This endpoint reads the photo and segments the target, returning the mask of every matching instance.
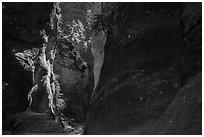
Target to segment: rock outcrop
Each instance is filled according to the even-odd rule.
[[[2,3],[3,12],[2,21],[2,48],[3,52],[2,77],[2,122],[3,134],[82,134],[84,121],[85,121],[85,134],[163,134],[202,134],[202,38],[202,3],[170,3],[54,3],[10,3]],[[46,46],[44,62],[48,58],[47,67],[43,68],[42,63],[35,66],[33,73],[18,61],[21,60],[27,61],[24,57],[24,51],[29,51],[35,49],[41,49],[45,44]],[[47,91],[48,87],[53,94],[63,100],[55,100],[54,107],[62,118],[58,124],[48,113],[54,110],[47,111],[52,104],[49,99],[53,97]],[[32,98],[31,111],[26,111],[29,105],[28,98],[28,94],[33,89]],[[57,29],[55,33],[52,28],[54,23]],[[53,55],[55,56],[55,60],[49,60]],[[56,51],[51,49],[57,45]],[[58,109],[57,103],[63,107]],[[82,125],[75,124],[76,120]],[[35,84],[38,85],[35,91]],[[53,6],[58,10],[53,10]],[[51,54],[51,50],[56,52]],[[65,128],[61,127],[63,124]],[[92,24],[92,30],[90,24]]]
[[[189,80],[177,93],[173,100],[165,111],[161,116],[156,126],[155,133],[160,134],[180,134],[189,135],[202,134],[202,130],[201,132],[202,126],[202,73],[200,73],[190,79]]]
[[[63,22],[61,26],[63,31],[67,34],[70,43],[74,49],[75,55],[77,52],[77,57],[73,58],[60,58],[59,53],[56,57],[56,60],[54,66],[54,70],[57,75],[59,75],[59,79],[61,91],[62,95],[63,93],[63,98],[65,102],[66,109],[63,110],[63,113],[68,117],[83,121],[84,120],[88,110],[88,105],[90,94],[92,90],[93,86],[92,77],[92,68],[93,70],[92,63],[93,59],[92,55],[90,51],[90,44],[87,42],[90,37],[89,30],[86,18],[86,13],[88,9],[88,3],[63,3],[63,2],[58,5],[60,6],[62,17]],[[73,63],[79,67],[86,64],[82,71],[68,67]],[[68,56],[70,51],[65,49],[60,49],[60,52],[62,52]],[[85,43],[88,45],[84,48]],[[65,43],[64,47],[68,46]]]
[[[94,34],[92,37],[91,49],[93,57],[94,57],[94,89],[93,89],[94,91],[97,85],[99,80],[100,74],[104,59],[104,46],[106,41],[106,37],[104,32],[102,31],[97,34]]]
[[[85,132],[87,134],[201,134],[201,72],[201,45],[201,3],[110,3],[104,3],[104,7],[113,7],[114,12],[105,14],[103,19],[103,11],[102,18],[104,26],[103,26],[106,31],[106,41],[104,49],[104,62],[102,67],[98,84],[95,90],[92,94]]]
[[[45,84],[42,80],[45,75],[47,70],[41,66],[39,62],[34,65],[34,75],[30,70],[26,70],[19,60],[25,61],[25,65],[28,65],[30,60],[24,60],[23,56],[25,51],[27,51],[34,49],[32,48],[41,49],[43,44],[48,44],[45,51],[47,60],[50,58],[50,52],[54,45],[60,42],[52,37],[51,25],[52,15],[54,4],[52,3],[4,3],[3,6],[3,79],[3,122],[4,130],[9,130],[9,126],[15,119],[15,114],[24,111],[28,108],[28,94],[35,85],[37,85],[36,90],[31,94],[32,100],[31,107],[31,111],[39,113],[43,113],[48,112],[49,103],[47,90]],[[74,118],[76,120],[83,121],[87,113],[89,97],[93,87],[92,76],[90,72],[92,66],[90,63],[92,59],[90,46],[81,56],[78,50],[76,53],[76,47],[73,47],[73,43],[69,40],[68,45],[65,41],[65,48],[68,48],[70,44],[72,49],[58,49],[59,50],[56,55],[56,60],[54,60],[54,73],[59,76],[59,82],[61,90],[60,93],[65,104],[62,104],[64,108],[61,112],[64,117]],[[67,8],[66,4],[71,5],[68,3],[61,3],[63,19],[65,21],[73,21],[73,19],[84,20],[81,22],[86,23],[86,18],[87,2],[84,7],[82,2],[73,4],[79,8],[80,13],[71,12],[71,14],[74,18],[70,16],[66,16],[67,14],[65,10]],[[69,58],[60,58],[61,54],[74,54]],[[47,35],[46,39],[48,39],[47,43],[43,40],[42,31],[43,29],[46,34],[43,36]],[[63,26],[67,27],[67,22],[64,22]],[[25,129],[25,133],[31,129]],[[40,132],[40,125],[37,130]],[[74,44],[74,46],[83,46]],[[74,66],[69,67],[70,64]],[[35,122],[38,123],[40,119]],[[81,13],[85,13],[82,16]],[[38,56],[40,56],[38,51]],[[72,50],[75,48],[75,51]],[[80,8],[82,4],[82,8]],[[27,122],[31,122],[32,120]],[[36,62],[38,61],[39,57]]]
[[[3,17],[2,15],[3,35],[2,33],[3,39],[2,47],[3,53],[2,58],[3,78],[2,80],[4,84],[2,96],[3,102],[2,106],[4,114],[11,113],[15,113],[25,111],[28,106],[27,94],[32,87],[32,73],[29,71],[24,69],[14,55],[14,54],[18,52],[22,52],[27,49],[38,48],[40,47],[43,41],[41,36],[39,32],[43,29],[48,29],[47,23],[49,20],[49,16],[52,9],[52,3],[3,3]]]

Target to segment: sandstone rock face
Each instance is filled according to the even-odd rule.
[[[91,73],[92,75],[92,60],[93,60],[91,56],[90,47],[85,50],[83,50],[83,42],[85,42],[89,37],[88,33],[86,17],[87,5],[89,3],[76,3],[72,2],[74,3],[59,3],[61,10],[63,22],[62,26],[61,26],[65,33],[70,36],[70,37],[69,42],[71,42],[80,59],[76,60],[72,58],[68,58],[64,59],[60,58],[60,54],[56,56],[56,60],[54,66],[54,71],[58,76],[59,74],[59,80],[61,91],[63,95],[63,99],[65,102],[65,109],[61,112],[63,112],[65,116],[76,119],[77,120],[84,120],[85,117],[87,113],[88,107],[89,97],[92,90]],[[76,69],[77,68],[73,69],[69,67],[66,67],[72,64],[76,64],[79,68],[83,63],[87,64],[86,65],[86,69],[83,70],[83,72]],[[65,53],[69,56],[69,51],[63,50],[61,51]],[[81,41],[77,43],[75,39],[74,35]],[[75,28],[72,26],[74,23],[75,27],[78,25],[78,28]],[[80,33],[80,30],[83,31],[83,33]],[[81,36],[81,35],[85,35],[86,36]],[[74,36],[72,37],[71,37],[73,34]]]
[[[161,134],[186,134],[184,135],[193,134],[202,134],[202,73],[200,73],[190,79],[188,83],[183,86],[178,92],[173,100],[165,111],[161,116],[156,127],[156,133]]]
[[[42,38],[40,34],[40,30],[44,28],[46,30],[49,28],[47,24],[49,20],[49,16],[52,9],[53,4],[51,3],[8,3],[4,2],[2,10],[3,11],[2,22],[3,33],[2,35],[3,39],[2,48],[3,57],[2,61],[2,69],[3,69],[2,73],[3,75],[2,80],[4,84],[2,91],[2,105],[3,119],[2,117],[3,125],[2,123],[3,130],[8,130],[15,121],[14,114],[20,112],[25,111],[28,106],[27,94],[31,90],[33,82],[32,81],[32,73],[21,66],[19,62],[14,55],[15,53],[22,52],[28,49],[37,48],[41,47],[42,42]]]
[[[134,5],[130,5],[126,10],[135,15],[132,19],[129,13],[125,19],[133,22],[121,25],[119,21],[121,18],[114,24],[120,24],[121,29],[119,31],[120,39],[115,39],[107,35],[104,53],[104,62],[101,71],[98,86],[92,94],[90,106],[87,118],[87,123],[85,131],[86,134],[201,134],[201,104],[200,100],[201,94],[201,73],[191,79],[190,78],[201,71],[201,64],[198,63],[201,61],[201,48],[194,50],[194,47],[201,47],[201,32],[200,15],[201,11],[200,7],[202,3],[194,3],[188,4],[180,3],[180,5],[175,3],[170,4],[168,3],[153,4],[149,3],[141,3],[137,5],[137,11],[134,10]],[[196,127],[189,125],[198,125]],[[163,9],[158,11],[157,9]],[[192,36],[195,32],[196,34]]]
[[[190,3],[183,6],[185,7],[183,12],[182,13],[181,17],[183,24],[184,30],[183,28],[183,33],[184,39],[182,40],[181,47],[182,60],[181,63],[181,69],[184,79],[186,79],[198,73],[202,67],[201,54],[202,56],[202,38],[201,34],[202,30],[202,15],[201,11],[202,7],[200,4],[201,3]],[[190,71],[193,70],[195,71]]]
[[[59,80],[61,92],[65,103],[65,107],[62,111],[66,117],[71,117],[77,119],[84,119],[87,112],[90,93],[92,89],[92,86],[90,81],[91,77],[91,73],[92,67],[90,63],[92,59],[90,58],[91,52],[83,52],[83,55],[79,55],[80,59],[76,61],[72,58],[61,58],[59,53],[57,53],[55,62],[54,63],[54,72],[59,76]],[[86,23],[85,17],[87,8],[87,3],[61,3],[59,4],[61,11],[63,22],[62,26],[61,26],[63,30],[74,21],[80,20],[82,23]],[[37,67],[35,73],[35,80],[34,85],[38,83],[38,89],[32,94],[33,100],[31,107],[33,112],[45,112],[48,108],[48,100],[46,91],[44,86],[42,82],[42,78],[46,73],[44,69],[40,67]],[[46,55],[48,59],[50,57],[49,53],[52,48],[55,42],[54,40],[49,38],[48,45],[46,49]],[[81,72],[75,68],[80,66],[82,64],[83,64],[83,61],[88,64],[87,68],[82,72]],[[59,49],[59,52],[63,52],[63,54],[69,54],[69,50],[65,49]],[[75,50],[79,50],[77,47],[83,46],[82,45],[74,43]],[[69,67],[74,64],[77,65],[73,67]],[[66,35],[70,35],[70,32]],[[73,31],[78,31],[77,29]],[[70,43],[72,41],[69,41],[69,45]],[[67,45],[63,45],[66,47]],[[81,51],[76,51],[79,52]]]
[[[48,111],[48,99],[45,87],[42,81],[42,77],[46,74],[46,71],[40,66],[39,65],[36,69],[34,76],[34,80],[35,80],[33,84],[33,85],[37,84],[38,86],[37,90],[36,91],[32,93],[32,99],[31,110],[34,112],[42,113],[46,112],[47,109]]]
[[[45,24],[49,21],[49,17],[52,7],[52,3],[4,3],[3,14],[3,42],[2,46],[3,54],[3,77],[3,81],[6,85],[3,90],[3,111],[13,113],[26,110],[28,106],[27,95],[29,91],[32,87],[32,73],[22,67],[17,59],[15,58],[14,53],[21,52],[27,49],[31,49],[34,47],[40,47],[42,43],[42,39],[39,32],[42,28],[47,29],[47,24]]]
[[[65,108],[64,113],[66,116],[78,119],[82,119],[85,117],[87,109],[87,105],[88,103],[86,97],[88,93],[86,90],[88,83],[89,74],[88,69],[83,73],[77,72],[79,71],[72,70],[63,66],[56,62],[54,66],[55,73],[60,76],[59,80],[60,84],[61,92],[63,94],[63,98],[65,102]]]
[[[49,16],[53,13],[53,7],[57,6],[57,4],[49,3],[3,3],[3,10],[4,14],[3,19],[3,60],[3,84],[4,82],[3,91],[3,130],[12,130],[10,129],[15,120],[13,115],[19,112],[25,111],[28,106],[28,93],[35,84],[39,87],[31,94],[32,98],[31,111],[41,113],[43,113],[47,112],[49,104],[47,91],[43,79],[47,72],[40,64],[35,63],[35,71],[34,75],[23,67],[13,54],[18,53],[23,53],[23,52],[34,48],[38,49],[42,48],[42,44],[46,44],[46,59],[50,59],[50,51],[56,43],[59,43],[53,35],[54,35],[50,28],[51,20],[54,18]],[[61,111],[63,116],[71,118],[75,118],[75,120],[84,120],[87,113],[90,94],[93,88],[93,82],[88,82],[92,80],[92,73],[89,72],[93,67],[91,51],[90,47],[83,54],[83,60],[80,55],[78,57],[74,56],[76,60],[72,59],[61,59],[62,62],[67,65],[74,64],[75,66],[71,68],[68,68],[59,63],[59,56],[58,52],[54,65],[54,73],[58,74],[62,97],[65,103],[65,107]],[[87,3],[60,3],[62,10],[63,20],[72,22],[74,20],[79,20],[84,23],[87,21],[85,17],[87,8]],[[54,127],[57,130],[52,132],[62,132],[61,129],[57,129],[58,125],[49,117],[48,123],[40,123],[41,119],[39,118],[43,118],[42,114],[36,119],[30,118],[34,115],[23,115],[25,121],[21,134],[25,132],[29,132],[36,129],[38,133],[43,132],[51,132]],[[48,44],[42,38],[42,30],[45,30],[47,36]],[[49,124],[53,124],[53,128],[47,127]],[[30,128],[26,126],[32,125],[33,124],[35,126]],[[69,52],[69,50],[63,50],[60,52]],[[63,25],[67,27],[67,21]],[[43,131],[43,126],[45,126],[45,131]],[[80,24],[82,28],[82,30],[84,25]],[[70,11],[66,11],[66,9],[70,9]],[[82,65],[88,62],[87,65]],[[79,66],[78,70],[75,69]],[[76,45],[79,47],[82,45]],[[89,38],[87,34],[87,39]]]
[[[99,33],[92,36],[92,41],[91,48],[92,54],[94,58],[94,89],[95,89],[98,83],[100,76],[101,69],[103,64],[104,58],[104,48],[106,40],[106,37],[104,32],[103,31],[99,32]]]

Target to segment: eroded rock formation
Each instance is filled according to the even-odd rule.
[[[91,62],[88,57],[90,56],[91,52],[83,52],[83,58],[82,58],[79,47],[83,45],[76,45],[82,43],[73,43],[77,40],[84,40],[81,35],[75,41],[71,41],[72,36],[76,33],[72,34],[70,39],[66,38],[59,38],[64,36],[66,32],[61,32],[60,28],[61,20],[60,11],[65,15],[65,10],[61,11],[58,3],[4,3],[3,11],[4,13],[3,20],[4,24],[3,39],[4,39],[3,46],[4,55],[3,56],[3,80],[4,84],[3,91],[3,109],[4,131],[8,130],[12,130],[12,124],[16,122],[15,114],[24,111],[28,108],[30,100],[29,110],[35,114],[36,112],[41,113],[47,113],[51,112],[55,115],[59,115],[81,121],[83,121],[87,113],[89,97],[92,89],[91,82],[89,82],[91,75],[89,71],[91,65],[87,63]],[[72,27],[69,27],[78,33],[79,29],[84,29],[82,23],[77,21],[72,24],[68,24],[68,22],[64,22],[64,26],[70,25]],[[83,18],[85,20],[87,6],[83,8],[78,10],[85,14],[84,15],[72,13],[71,14],[79,19]],[[33,54],[31,52],[34,48],[38,50],[36,59],[33,59]],[[30,121],[34,120],[30,114],[30,113],[25,112],[26,116],[24,120],[31,117]],[[71,25],[77,25],[82,28],[75,28]],[[75,5],[83,5],[83,3],[75,3]],[[32,127],[30,129],[24,129],[27,133]],[[46,121],[44,121],[44,126],[47,126]],[[73,17],[68,19],[73,21]],[[52,123],[51,119],[48,121]],[[35,60],[37,63],[33,63]],[[59,108],[61,114],[59,114]],[[24,126],[26,128],[26,123]]]
[[[201,134],[201,65],[201,3],[103,3],[104,8],[114,9],[112,13],[102,9],[102,15],[101,19],[103,23],[102,28],[107,29],[106,40],[104,51],[104,62],[101,71],[98,85],[92,95],[89,111],[87,119],[86,134]]]
[[[60,3],[54,4],[58,11],[53,12],[53,3],[3,3],[3,27],[3,42],[2,46],[3,52],[3,100],[2,104],[3,118],[3,134],[50,134],[83,134],[83,122],[86,122],[85,134],[202,134],[202,92],[201,88],[202,64],[202,3],[166,3]],[[47,109],[54,104],[51,111],[56,110],[63,117],[60,124],[54,121]],[[35,58],[32,53],[33,49],[39,49],[36,53],[36,62],[32,62],[30,58]],[[48,89],[54,95],[63,100],[58,100],[49,94]],[[57,27],[56,31],[51,30],[54,23]],[[31,111],[26,111],[30,102]],[[75,123],[73,119],[77,120],[81,125]],[[61,127],[63,122],[65,128]],[[25,67],[26,62],[29,66]],[[43,58],[42,62],[38,61]]]
[[[93,57],[94,57],[94,88],[93,90],[95,90],[95,88],[96,88],[100,77],[101,69],[103,64],[104,58],[104,46],[106,41],[106,37],[104,32],[102,31],[97,34],[94,34],[92,37],[91,49]]]

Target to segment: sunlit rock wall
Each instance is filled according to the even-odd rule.
[[[26,70],[21,66],[19,62],[14,55],[15,53],[34,48],[40,48],[43,42],[40,34],[40,30],[44,29],[49,32],[49,25],[47,24],[49,21],[49,16],[51,11],[53,7],[53,3],[20,3],[3,3],[3,7],[2,25],[3,31],[2,35],[3,39],[2,50],[3,57],[2,61],[2,67],[3,71],[2,72],[3,78],[2,80],[5,85],[3,88],[3,112],[14,113],[26,110],[28,103],[27,98],[27,94],[32,87],[32,75],[30,71]]]
[[[31,89],[33,85],[32,79],[32,75],[31,71],[25,70],[25,69],[16,58],[15,53],[20,53],[26,50],[34,48],[40,48],[43,42],[42,38],[40,34],[40,30],[44,29],[49,33],[49,27],[48,23],[50,18],[50,14],[53,7],[53,3],[39,3],[13,2],[15,3],[10,2],[8,3],[4,2],[2,5],[2,65],[2,81],[3,85],[2,90],[2,127],[3,131],[11,129],[11,126],[15,121],[14,115],[19,112],[25,111],[28,106],[27,94]]]
[[[86,16],[88,8],[88,3],[83,3],[65,2],[67,3],[62,2],[60,5],[63,23],[61,27],[66,34],[69,35],[69,40],[73,45],[76,51],[80,54],[81,58],[85,61],[87,65],[87,69],[83,72],[78,71],[65,66],[70,64],[70,62],[74,62],[74,60],[70,58],[71,59],[60,59],[59,55],[57,55],[56,60],[54,66],[54,70],[57,75],[59,75],[59,79],[61,90],[65,103],[66,108],[65,108],[63,112],[67,117],[71,117],[76,119],[83,120],[85,117],[88,110],[88,107],[89,97],[93,87],[92,76],[92,59],[92,55],[90,51],[90,43],[89,45],[87,41],[88,41],[90,37],[88,25],[86,18]],[[59,62],[64,62],[65,65],[64,65]],[[65,52],[67,51],[62,51]]]
[[[94,89],[95,89],[98,83],[100,76],[101,69],[104,61],[104,48],[106,40],[106,37],[104,32],[102,31],[97,34],[94,34],[92,37],[91,49],[93,57],[94,57]]]

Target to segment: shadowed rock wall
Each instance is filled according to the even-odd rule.
[[[201,7],[201,3],[110,3],[103,3],[107,6],[116,4],[116,10],[109,17],[109,21],[106,17],[107,24],[111,24],[113,28],[103,27],[107,30],[106,37],[106,41],[104,55],[104,62],[102,67],[98,85],[92,94],[90,106],[87,118],[86,134],[201,134],[201,72],[201,57]],[[196,77],[191,77],[197,75]]]

